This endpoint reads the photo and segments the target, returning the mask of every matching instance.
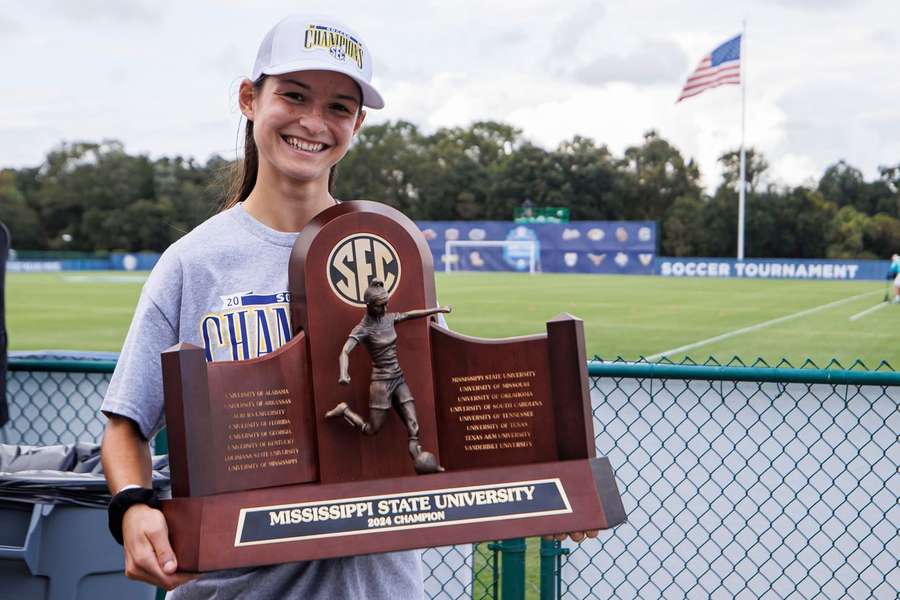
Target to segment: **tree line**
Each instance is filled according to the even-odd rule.
[[[739,158],[735,150],[721,156],[724,178],[712,195],[702,190],[698,166],[653,130],[619,156],[590,138],[576,136],[549,150],[529,142],[515,126],[489,121],[424,133],[413,123],[397,121],[364,127],[339,167],[334,196],[345,199],[371,199],[392,205],[416,220],[511,220],[514,209],[522,205],[567,207],[573,220],[654,220],[659,224],[660,252],[669,256],[732,256],[735,252],[738,203]],[[9,226],[17,250],[126,251],[159,251],[219,209],[234,164],[215,154],[204,163],[180,156],[156,158],[126,153],[121,141],[63,143],[51,150],[39,167],[0,170],[0,220]],[[900,165],[881,167],[877,178],[867,182],[860,170],[841,160],[827,168],[818,181],[788,188],[766,182],[766,157],[751,148],[747,153],[747,257],[844,258],[884,258],[900,250]]]

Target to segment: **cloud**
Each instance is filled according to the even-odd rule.
[[[597,22],[603,17],[604,11],[601,5],[591,5],[583,10],[575,9],[571,15],[561,21],[554,33],[551,46],[551,61],[556,62],[560,55],[567,56],[573,52],[580,44],[582,40],[587,33],[596,29]]]
[[[885,162],[885,158],[900,156],[900,110],[884,102],[883,98],[893,96],[893,83],[869,81],[869,85],[861,85],[854,79],[833,78],[829,80],[820,80],[801,85],[785,94],[777,102],[787,116],[787,135],[777,149],[794,158],[790,164],[797,165],[796,156],[806,155],[819,171],[841,159],[845,159],[852,165],[862,169],[868,178],[877,175],[877,165]]]
[[[0,34],[6,37],[19,33],[21,28],[17,22],[7,16],[0,14]]]
[[[67,0],[51,0],[42,4],[48,5],[49,11],[71,21],[80,22],[92,22],[100,20],[123,23],[155,23],[161,21],[167,9],[168,3],[164,1],[148,0],[81,0],[74,2]]]
[[[894,30],[886,29],[880,29],[870,34],[870,39],[877,44],[890,47],[893,49],[898,45],[898,35]]]
[[[680,47],[670,41],[651,41],[641,46],[629,54],[621,55],[605,55],[574,71],[572,76],[583,83],[599,85],[611,82],[627,82],[641,85],[670,82],[680,80],[685,77],[688,69],[687,57]]]
[[[857,7],[865,2],[859,0],[764,0],[765,3],[772,4],[792,9],[819,12],[823,10]]]

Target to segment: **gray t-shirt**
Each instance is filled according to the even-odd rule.
[[[163,254],[144,285],[125,343],[100,410],[132,418],[148,440],[164,426],[164,418],[160,352],[181,341],[205,348],[207,360],[246,360],[272,352],[290,339],[288,272],[289,254],[298,234],[275,231],[254,219],[239,205],[216,215],[170,246]],[[167,596],[174,599],[229,598],[296,598],[311,599],[358,598],[393,600],[424,597],[420,553],[411,551],[212,572],[178,588]],[[348,550],[352,551],[352,541],[348,539]]]

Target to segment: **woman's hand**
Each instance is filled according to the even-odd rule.
[[[123,538],[125,553],[125,575],[131,579],[139,580],[169,590],[197,577],[196,574],[181,573],[177,572],[177,560],[169,542],[168,529],[162,512],[144,504],[136,504],[128,509],[123,518]]]
[[[543,539],[549,541],[553,540],[563,542],[567,537],[571,538],[574,542],[579,543],[587,538],[597,538],[600,530],[589,530],[587,531],[583,531],[564,533],[543,536]]]

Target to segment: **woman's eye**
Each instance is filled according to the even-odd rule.
[[[340,104],[335,104],[331,106],[336,111],[340,112],[351,113],[350,112],[349,108],[344,105]]]
[[[303,100],[303,95],[299,93],[295,92],[286,92],[279,94],[282,96],[294,101],[298,102]]]

